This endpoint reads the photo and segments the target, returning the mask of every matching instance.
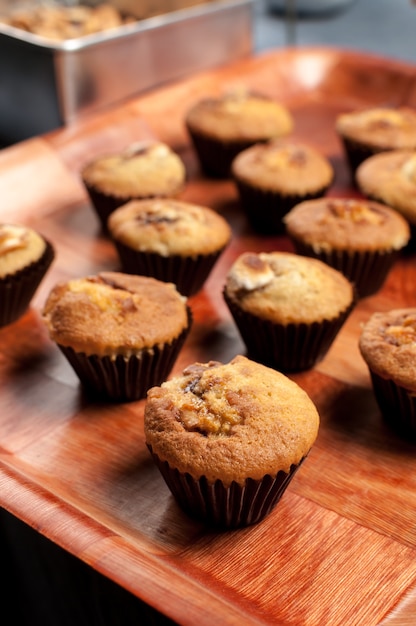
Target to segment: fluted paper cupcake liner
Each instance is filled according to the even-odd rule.
[[[358,298],[363,298],[374,294],[381,289],[392,267],[401,252],[394,249],[379,251],[324,250],[317,252],[312,247],[293,238],[293,242],[297,253],[307,256],[316,258],[322,261],[341,272],[354,284]]]
[[[220,480],[210,483],[205,476],[195,480],[189,473],[182,473],[171,467],[166,461],[162,461],[148,446],[156,465],[161,473],[168,487],[178,504],[187,515],[210,526],[226,529],[232,529],[244,527],[258,523],[266,517],[274,508],[281,498],[304,459],[297,465],[292,465],[289,472],[279,471],[275,476],[267,475],[259,480],[249,478],[241,485],[235,482],[228,486]]]
[[[232,301],[224,290],[224,298],[247,349],[248,355],[251,359],[283,372],[296,372],[308,370],[324,358],[329,349],[354,306],[354,302],[336,318],[308,324],[303,323],[283,325],[259,318],[243,310]]]
[[[394,430],[399,434],[416,438],[416,396],[408,390],[398,385],[393,380],[385,379],[370,371],[371,378],[375,396],[381,413],[386,422]]]
[[[96,395],[115,401],[132,401],[141,399],[145,397],[150,387],[159,385],[166,380],[172,369],[179,353],[189,332],[192,321],[190,309],[188,307],[188,327],[175,339],[170,343],[152,348],[142,350],[136,355],[128,357],[118,355],[114,357],[93,355],[77,352],[70,347],[59,345],[58,346],[69,362],[83,385]]]
[[[41,258],[37,261],[11,275],[0,278],[0,328],[17,320],[26,312],[35,293],[52,262],[54,258],[54,249],[50,243],[46,241],[46,248]]]
[[[213,139],[189,130],[190,136],[202,170],[207,175],[216,178],[226,178],[231,176],[231,165],[233,160],[239,153],[254,144],[253,140],[222,142],[217,139]]]
[[[381,149],[374,148],[365,145],[352,139],[345,137],[341,137],[341,140],[350,170],[353,182],[355,183],[355,173],[359,166],[364,160],[381,151]]]
[[[166,257],[156,253],[137,251],[118,241],[113,241],[118,252],[123,271],[130,274],[138,274],[152,277],[162,281],[174,283],[181,294],[188,297],[193,295],[200,291],[219,257],[222,253],[223,249],[211,254],[191,256],[170,255]]]
[[[86,189],[93,208],[101,224],[103,231],[107,233],[108,231],[107,221],[111,213],[121,206],[129,201],[130,197],[119,197],[112,195],[108,195],[92,186],[84,182],[85,189]]]
[[[329,185],[321,188],[314,193],[286,195],[260,189],[256,189],[240,180],[235,180],[238,191],[242,208],[246,215],[251,226],[256,233],[264,235],[283,234],[285,230],[283,218],[295,205],[303,201],[311,200],[323,196],[329,188]]]

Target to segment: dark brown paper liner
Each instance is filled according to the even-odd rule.
[[[416,398],[415,394],[404,388],[398,385],[393,381],[388,379],[384,379],[370,370],[370,374],[374,392],[380,411],[387,424],[400,435],[408,436],[415,440],[416,437]]]
[[[316,252],[313,247],[303,243],[292,237],[292,241],[297,253],[303,255],[315,258],[322,261],[343,273],[355,286],[358,298],[366,297],[374,294],[380,290],[386,279],[389,272],[399,255],[401,251],[393,249],[381,251],[324,250]]]
[[[292,465],[289,472],[280,471],[274,476],[266,475],[261,480],[247,479],[243,485],[233,482],[228,486],[224,485],[220,479],[211,484],[203,475],[199,480],[195,479],[189,474],[180,472],[158,457],[148,446],[156,465],[161,473],[168,487],[178,504],[187,515],[208,525],[223,529],[232,529],[244,527],[260,522],[272,511],[282,496],[304,459],[297,465]]]
[[[17,320],[26,312],[35,293],[38,287],[50,266],[54,258],[54,249],[50,243],[46,241],[46,248],[41,258],[37,261],[11,275],[0,278],[0,328]]]
[[[361,143],[346,137],[341,137],[341,140],[350,170],[353,182],[355,183],[355,173],[361,163],[366,159],[383,150],[380,148],[375,148]]]
[[[257,141],[251,140],[223,142],[218,139],[208,137],[200,134],[195,131],[188,128],[189,133],[202,170],[208,176],[216,178],[226,178],[231,176],[231,165],[234,158],[242,151],[253,145]]]
[[[255,188],[240,180],[235,179],[235,183],[237,187],[242,207],[248,219],[251,226],[256,233],[265,235],[278,234],[284,234],[285,228],[282,219],[295,205],[303,201],[315,199],[324,195],[328,189],[330,185],[318,189],[313,193],[303,194],[283,195],[273,192]]]
[[[243,310],[230,298],[224,289],[223,294],[225,300],[247,349],[248,356],[253,360],[283,372],[296,372],[308,370],[323,359],[350,313],[355,305],[355,301],[335,319],[309,324],[277,324],[257,317]]]
[[[166,380],[171,371],[188,334],[192,323],[192,314],[188,307],[188,325],[177,338],[170,343],[162,346],[142,350],[138,356],[126,357],[119,355],[115,358],[107,356],[103,357],[76,352],[73,348],[57,345],[68,360],[83,385],[94,394],[113,401],[135,401],[145,397],[150,387],[159,385]]]
[[[197,293],[202,287],[219,257],[222,253],[223,249],[211,254],[188,257],[173,255],[166,257],[156,253],[137,251],[114,239],[115,246],[118,252],[123,271],[130,274],[138,274],[153,277],[161,281],[174,283],[181,294],[188,297]]]
[[[120,197],[103,193],[96,188],[90,185],[84,181],[84,185],[87,191],[93,208],[101,224],[103,231],[108,232],[107,221],[111,213],[131,199],[130,197]]]

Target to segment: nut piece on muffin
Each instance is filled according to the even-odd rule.
[[[180,156],[173,151],[168,145],[159,141],[146,140],[132,144],[119,153],[100,156],[94,159],[84,167],[81,173],[81,177],[104,231],[107,229],[107,220],[109,216],[115,209],[133,199],[138,199],[156,197],[177,197],[184,189],[186,182],[186,170],[185,165]]]
[[[369,371],[376,399],[381,413],[386,422],[397,432],[405,436],[416,437],[416,308],[401,308],[387,311],[374,313],[363,326],[359,340],[359,349]]]
[[[194,104],[186,114],[185,123],[203,172],[210,176],[224,178],[230,175],[231,162],[237,154],[255,143],[287,135],[292,132],[294,124],[292,116],[286,107],[265,95],[251,92],[244,88],[236,88],[216,97],[202,99]]]
[[[186,301],[173,284],[142,276],[133,276],[117,272],[101,272],[96,275],[78,278],[54,286],[45,303],[42,314],[51,339],[56,343],[66,357],[85,388],[103,398],[118,401],[128,401],[142,399],[150,387],[161,383],[166,379],[189,332],[192,322],[191,313]]]
[[[282,218],[294,205],[304,200],[323,196],[331,185],[334,178],[334,170],[329,160],[312,146],[292,139],[285,138],[257,144],[239,153],[233,161],[231,168],[232,175],[237,187],[242,206],[254,231],[260,234],[281,234],[284,230]]]
[[[319,260],[286,252],[246,252],[239,256],[228,271],[223,291],[224,298],[246,346],[249,358],[284,372],[292,372],[310,369],[325,356],[355,304],[355,294],[353,286],[342,273]]]
[[[380,153],[366,159],[358,168],[356,174],[357,186],[366,197],[390,206],[397,211],[409,222],[413,239],[416,231],[416,150],[392,150],[387,152]]]
[[[39,233],[26,225],[3,223],[0,228],[0,327],[5,326],[19,319],[27,310],[34,295],[51,264],[55,255],[53,246]]]
[[[342,142],[352,175],[355,176],[356,169],[365,159],[377,153],[393,149],[416,149],[416,110],[408,107],[389,108],[385,107],[373,107],[341,114],[336,119],[335,128]]]
[[[227,221],[219,214],[210,208],[170,198],[166,198],[132,201],[114,211],[108,221],[108,231],[117,249],[123,270],[128,273],[147,275],[165,281],[175,283],[179,292],[187,296],[193,295],[200,290],[222,252],[231,240],[231,229]]]
[[[297,253],[320,259],[343,273],[355,286],[359,298],[375,294],[382,286],[389,272],[400,252],[407,244],[410,238],[410,229],[408,223],[398,212],[383,204],[363,199],[335,198],[322,198],[303,202],[293,208],[284,218],[287,233],[293,243]]]
[[[180,375],[148,391],[145,407],[145,419],[144,423],[146,442],[156,464],[177,502],[187,514],[208,524],[224,528],[235,528],[257,523],[269,514],[284,493],[295,473],[307,456],[317,437],[319,425],[319,417],[316,407],[305,391],[281,373],[239,355],[228,363],[211,362],[190,364]]]

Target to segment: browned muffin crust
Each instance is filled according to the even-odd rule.
[[[143,276],[136,276],[115,272],[102,272],[96,275],[72,280],[58,284],[52,289],[45,303],[42,314],[52,340],[61,345],[71,347],[78,352],[103,356],[120,354],[129,356],[143,349],[171,342],[188,326],[186,299],[178,293],[174,285]]]
[[[241,356],[237,356],[228,364],[213,362],[202,364],[196,363],[185,369],[181,375],[149,391],[145,409],[145,428],[146,442],[162,461],[166,461],[183,473],[187,472],[194,478],[205,476],[210,483],[220,479],[226,486],[233,481],[242,484],[247,478],[260,479],[268,474],[275,476],[279,470],[289,472],[291,465],[299,463],[308,453],[317,436],[319,424],[318,412],[307,394],[295,383],[280,373]]]
[[[382,378],[392,380],[398,385],[416,393],[416,308],[401,308],[383,312],[375,312],[364,325],[359,340],[360,353],[370,369]]]
[[[388,108],[384,107],[374,107],[342,114],[337,117],[336,124],[336,130],[342,136],[377,150],[387,149],[410,148],[416,147],[416,110],[409,107]]]

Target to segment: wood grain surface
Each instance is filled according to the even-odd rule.
[[[372,312],[402,306],[416,306],[415,255],[402,254],[379,293],[360,301],[323,361],[310,371],[291,376],[310,394],[321,415],[321,429],[314,448],[272,514],[257,526],[218,534],[187,518],[177,507],[143,444],[143,401],[126,404],[94,404],[83,394],[75,374],[46,334],[38,312],[55,281],[107,269],[120,269],[114,247],[103,234],[80,181],[79,170],[90,158],[151,135],[165,141],[184,158],[189,180],[182,198],[210,206],[230,220],[234,238],[199,294],[189,300],[194,316],[194,325],[172,374],[194,360],[228,360],[245,349],[221,296],[225,273],[238,254],[245,250],[293,250],[285,237],[257,237],[249,229],[232,182],[209,180],[201,174],[182,121],[187,109],[198,97],[218,93],[236,83],[248,85],[286,103],[295,118],[295,136],[314,145],[331,159],[337,176],[329,195],[357,197],[333,124],[337,113],[366,105],[416,105],[416,68],[396,62],[346,51],[316,48],[272,51],[155,90],[52,134],[23,142],[0,152],[1,219],[32,224],[55,244],[56,259],[23,319],[0,330],[0,505],[73,554],[182,625],[275,624],[285,626],[415,625],[416,621],[416,446],[397,437],[383,424],[357,344],[360,326]]]

